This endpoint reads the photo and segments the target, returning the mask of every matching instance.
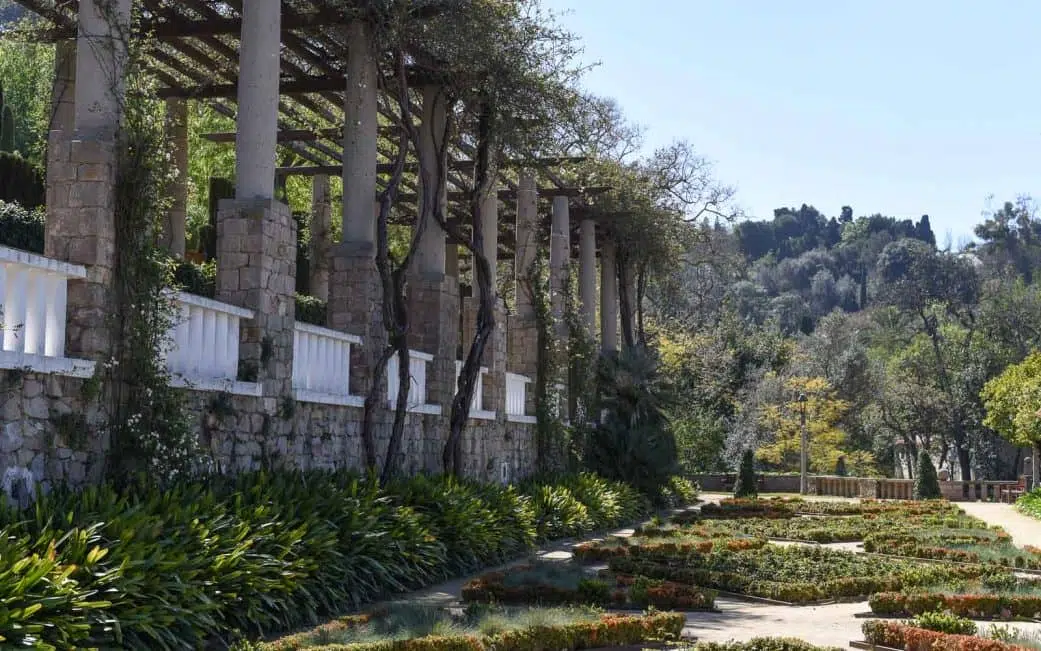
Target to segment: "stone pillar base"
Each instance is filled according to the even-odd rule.
[[[329,278],[328,325],[331,329],[362,337],[362,346],[352,346],[351,373],[351,393],[355,395],[367,395],[371,385],[372,370],[387,341],[383,320],[381,283],[373,255],[373,246],[366,244],[342,243],[331,250],[331,269]]]
[[[508,321],[505,306],[501,300],[497,300],[494,311],[495,327],[489,340],[486,345],[481,366],[488,367],[488,372],[484,377],[483,407],[488,411],[495,411],[498,420],[505,420],[505,377],[507,353],[507,340],[506,336]],[[462,300],[462,359],[467,355],[476,332],[476,324],[479,307],[479,298],[467,297]]]
[[[456,362],[459,358],[460,338],[459,334],[460,320],[460,302],[458,279],[448,276],[437,278],[417,275],[411,279],[408,295],[409,315],[411,325],[408,339],[410,348],[434,355],[434,361],[428,366],[427,379],[427,403],[441,405],[443,415],[449,415],[456,388]]]
[[[531,415],[536,413],[535,381],[537,380],[539,343],[538,338],[538,327],[534,316],[515,315],[509,317],[507,336],[508,340],[507,371],[513,373],[526,376],[533,381],[528,386],[526,397],[526,414]]]
[[[292,378],[295,307],[296,226],[288,206],[273,200],[222,200],[219,205],[217,236],[217,300],[254,311],[254,318],[241,324],[240,366],[256,371],[256,380],[262,384],[266,411],[273,412],[277,407],[277,399],[292,395]]]
[[[112,350],[108,318],[114,311],[113,285],[115,276],[115,187],[117,156],[114,140],[82,137],[74,132],[51,131],[49,139],[47,184],[47,213],[45,241],[45,256],[86,267],[87,277],[83,279],[71,279],[68,284],[66,344],[66,355],[70,357],[106,361]]]

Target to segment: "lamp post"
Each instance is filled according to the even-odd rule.
[[[808,466],[808,439],[806,421],[806,407],[807,397],[805,393],[798,394],[798,401],[801,406],[801,462],[800,493],[805,496],[808,491],[808,478],[807,474]]]

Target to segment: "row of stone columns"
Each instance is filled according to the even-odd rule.
[[[267,406],[291,392],[296,250],[295,224],[288,207],[274,199],[281,57],[279,0],[256,0],[243,4],[236,140],[236,197],[219,205],[217,299],[255,311],[257,317],[243,327],[240,359],[256,368]],[[88,279],[69,285],[69,352],[97,359],[105,352],[105,317],[110,299],[115,249],[112,190],[115,179],[115,137],[120,119],[126,50],[119,36],[127,33],[130,0],[115,1],[118,25],[110,25],[99,7],[112,0],[81,0],[78,43],[60,45],[55,91],[55,130],[49,141],[47,255],[87,266]],[[328,300],[329,327],[361,336],[365,344],[354,388],[367,391],[366,370],[385,341],[380,283],[374,262],[378,124],[376,55],[369,26],[360,21],[349,26],[343,138],[343,224],[341,242],[330,243],[331,208],[328,176],[314,177],[312,248],[314,294]],[[430,401],[447,406],[453,394],[461,308],[466,322],[475,321],[476,300],[460,301],[456,251],[433,216],[431,180],[420,184],[419,224],[423,225],[409,299],[414,322],[410,346],[436,355]],[[538,243],[537,185],[533,172],[521,171],[518,186],[515,266],[517,306],[508,323],[502,305],[489,359],[494,372],[507,370],[532,376],[537,372],[537,327],[527,279],[536,259]],[[175,167],[180,172],[164,240],[172,254],[184,255],[188,158],[186,101],[173,99],[167,104]],[[553,198],[550,244],[550,296],[553,315],[563,318],[570,256],[570,214],[566,197]],[[444,148],[446,98],[439,88],[424,88],[418,154],[433,171]],[[601,242],[600,328],[604,351],[617,350],[618,293],[612,242]],[[593,334],[596,320],[596,226],[586,219],[580,226],[580,297],[583,323]],[[484,250],[494,277],[497,264],[498,196],[492,191],[483,203]],[[447,213],[447,187],[438,187],[442,214]]]

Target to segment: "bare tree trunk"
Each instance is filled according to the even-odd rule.
[[[472,254],[474,274],[478,287],[479,302],[475,334],[461,369],[455,395],[453,399],[449,424],[449,435],[443,450],[442,461],[444,473],[459,477],[463,476],[462,441],[469,415],[484,352],[495,327],[494,308],[494,293],[491,281],[491,265],[484,253],[484,237],[497,237],[497,233],[483,233],[482,205],[484,197],[494,190],[495,167],[494,106],[487,98],[481,105],[478,118],[475,173],[474,184],[470,197],[470,206],[472,218],[472,238],[467,238],[457,226],[448,222],[440,200],[435,203],[434,212],[436,219],[454,243],[465,246]],[[447,173],[447,147],[451,118],[449,118],[442,144],[444,150],[438,155],[438,178]]]
[[[631,299],[634,289],[631,285],[631,275],[629,271],[630,261],[624,247],[617,247],[616,268],[616,273],[618,280],[620,313],[623,342],[626,350],[632,350],[635,346],[635,338],[633,328],[634,317],[633,312],[633,303]]]
[[[403,174],[410,140],[414,138],[403,49],[399,46],[397,57],[398,100],[402,125],[394,169],[387,186],[380,196],[380,208],[377,220],[377,239],[376,262],[381,284],[383,321],[388,337],[387,347],[381,353],[372,371],[371,383],[364,405],[362,436],[366,464],[370,472],[376,472],[378,461],[375,443],[375,414],[378,407],[383,378],[389,361],[396,353],[399,360],[399,384],[391,436],[381,475],[381,481],[386,482],[396,470],[396,459],[403,434],[410,386],[407,341],[409,321],[404,299],[404,279],[413,259],[424,224],[422,218],[418,221],[407,253],[396,269],[392,265],[389,250],[388,221],[392,206],[397,196]],[[381,71],[381,86],[386,87],[386,81]]]

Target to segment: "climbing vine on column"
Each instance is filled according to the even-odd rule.
[[[113,209],[115,242],[111,286],[111,312],[108,317],[112,357],[100,366],[103,406],[111,439],[107,473],[112,480],[126,481],[137,475],[161,482],[200,469],[199,442],[187,417],[182,394],[171,386],[163,355],[169,344],[168,333],[177,314],[168,290],[172,281],[172,266],[159,246],[162,218],[170,204],[169,185],[174,173],[166,144],[164,109],[156,94],[153,81],[143,67],[143,52],[150,46],[138,31],[120,21],[114,1],[101,2],[102,13],[119,40],[91,42],[94,47],[126,48],[124,79],[109,79],[115,96],[121,98],[121,119],[115,138]]]

